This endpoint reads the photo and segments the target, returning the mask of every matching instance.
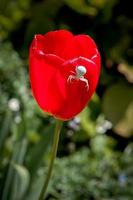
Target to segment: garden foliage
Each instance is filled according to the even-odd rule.
[[[81,114],[72,120],[64,123],[61,135],[58,154],[53,173],[53,177],[50,183],[47,194],[47,199],[52,200],[131,200],[133,197],[132,184],[133,186],[133,160],[132,156],[133,150],[132,140],[133,132],[133,74],[132,61],[133,51],[132,46],[133,22],[131,17],[132,9],[130,1],[110,0],[38,0],[0,0],[0,200],[37,200],[47,169],[48,162],[50,157],[50,149],[52,142],[55,122],[53,118],[42,112],[37,105],[32,96],[29,84],[28,69],[28,47],[35,33],[39,33],[43,34],[50,30],[61,29],[67,29],[76,34],[86,33],[93,37],[98,45],[102,58],[102,67],[100,80],[96,92],[88,106]]]

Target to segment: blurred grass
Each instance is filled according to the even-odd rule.
[[[52,200],[56,199],[61,200],[92,200],[132,200],[133,169],[132,146],[133,127],[132,123],[133,115],[133,89],[132,85],[133,81],[132,58],[133,54],[132,43],[132,36],[133,20],[131,16],[132,10],[131,2],[129,0],[125,1],[115,0],[108,1],[102,0],[75,0],[0,0],[0,199],[5,200],[36,200],[41,189],[41,185],[44,171],[47,172],[47,165],[49,158],[49,151],[52,142],[54,125],[54,120],[39,109],[31,94],[28,76],[28,49],[34,34],[39,33],[45,34],[48,31],[62,28],[66,28],[76,34],[83,33],[89,34],[96,40],[102,57],[102,65],[101,76],[97,90],[90,103],[81,114],[69,122],[64,123],[59,145],[58,158],[56,161],[52,179],[47,194],[47,199]]]

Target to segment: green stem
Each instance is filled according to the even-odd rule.
[[[52,145],[51,157],[49,165],[48,171],[44,184],[42,188],[42,190],[40,194],[39,200],[44,200],[44,199],[48,185],[51,175],[54,162],[57,152],[59,140],[60,133],[62,125],[63,122],[59,120],[58,121],[57,119],[56,124],[54,135],[53,146]]]

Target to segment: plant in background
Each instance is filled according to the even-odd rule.
[[[93,37],[102,51],[100,51],[103,60],[99,83],[95,94],[89,103],[81,113],[77,117],[63,123],[58,150],[58,157],[55,162],[51,180],[46,195],[46,199],[53,200],[88,200],[92,199],[97,200],[110,200],[114,199],[121,200],[132,200],[133,194],[132,186],[133,184],[133,148],[132,144],[133,126],[132,120],[133,112],[133,69],[132,28],[133,26],[131,1],[121,1],[117,0],[107,1],[103,0],[99,1],[93,0],[47,0],[43,1],[33,0],[0,0],[0,200],[37,200],[41,191],[44,180],[44,173],[47,174],[48,162],[50,155],[49,149],[52,143],[53,133],[56,120],[40,110],[33,98],[30,91],[27,69],[27,52],[30,43],[36,33],[44,34],[51,30],[66,29],[76,34],[84,33]],[[76,80],[71,79],[71,85]],[[74,105],[77,100],[74,96]],[[112,145],[112,139],[114,139],[114,145]],[[106,139],[110,142],[106,144]],[[71,75],[77,75],[73,73]]]
[[[30,78],[33,94],[40,107],[46,112],[53,116],[57,119],[55,130],[54,140],[51,154],[51,158],[46,180],[43,186],[42,191],[40,195],[39,200],[43,200],[48,184],[50,178],[53,165],[56,155],[61,127],[63,121],[71,119],[75,116],[80,113],[87,104],[92,96],[96,88],[98,82],[100,71],[100,55],[98,51],[97,47],[93,39],[86,35],[81,35],[73,36],[73,34],[68,31],[64,30],[60,30],[58,31],[51,31],[44,35],[35,35],[30,48]]]

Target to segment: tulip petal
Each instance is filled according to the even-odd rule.
[[[43,51],[47,54],[53,54],[58,56],[62,58],[68,60],[66,59],[71,59],[75,53],[76,50],[74,44],[74,38],[73,34],[68,31],[64,30],[61,30],[57,31],[53,31],[49,32],[43,36],[44,38],[43,42],[45,50]]]
[[[65,81],[64,80],[65,87],[64,85],[64,90],[66,94],[66,98],[62,99],[62,105],[60,105],[60,108],[57,113],[56,111],[54,114],[56,117],[64,119],[70,119],[74,116],[81,112],[88,102],[93,94],[96,88],[98,80],[99,75],[98,74],[98,70],[96,64],[90,60],[82,57],[79,57],[79,58],[71,60],[63,64],[62,74],[62,78],[63,76]],[[71,83],[67,81],[68,79],[68,77],[71,73],[71,71],[74,71],[76,67],[76,66],[80,65],[84,66],[87,70],[87,72],[84,77],[85,78],[88,80],[89,85],[89,89],[87,92],[87,89],[84,82],[83,82],[79,80],[73,80]],[[64,108],[65,106],[65,110]]]
[[[58,88],[58,83],[56,80],[56,76],[58,69],[59,65],[61,62],[61,61],[58,57],[51,55],[47,55],[47,56],[32,54],[31,52],[30,59],[30,80],[33,93],[37,101],[41,108],[47,112],[51,113],[54,112],[52,111],[60,108],[58,108],[62,101],[62,95],[59,89]],[[54,64],[53,66],[53,62],[54,60]]]
[[[95,43],[92,38],[87,35],[77,35],[76,37],[75,35],[76,46],[77,48],[75,49],[78,49],[78,53],[77,57],[81,56],[87,58],[88,58],[92,60],[96,63],[99,70],[100,72],[100,64],[101,66],[100,59],[100,55],[98,51]]]

